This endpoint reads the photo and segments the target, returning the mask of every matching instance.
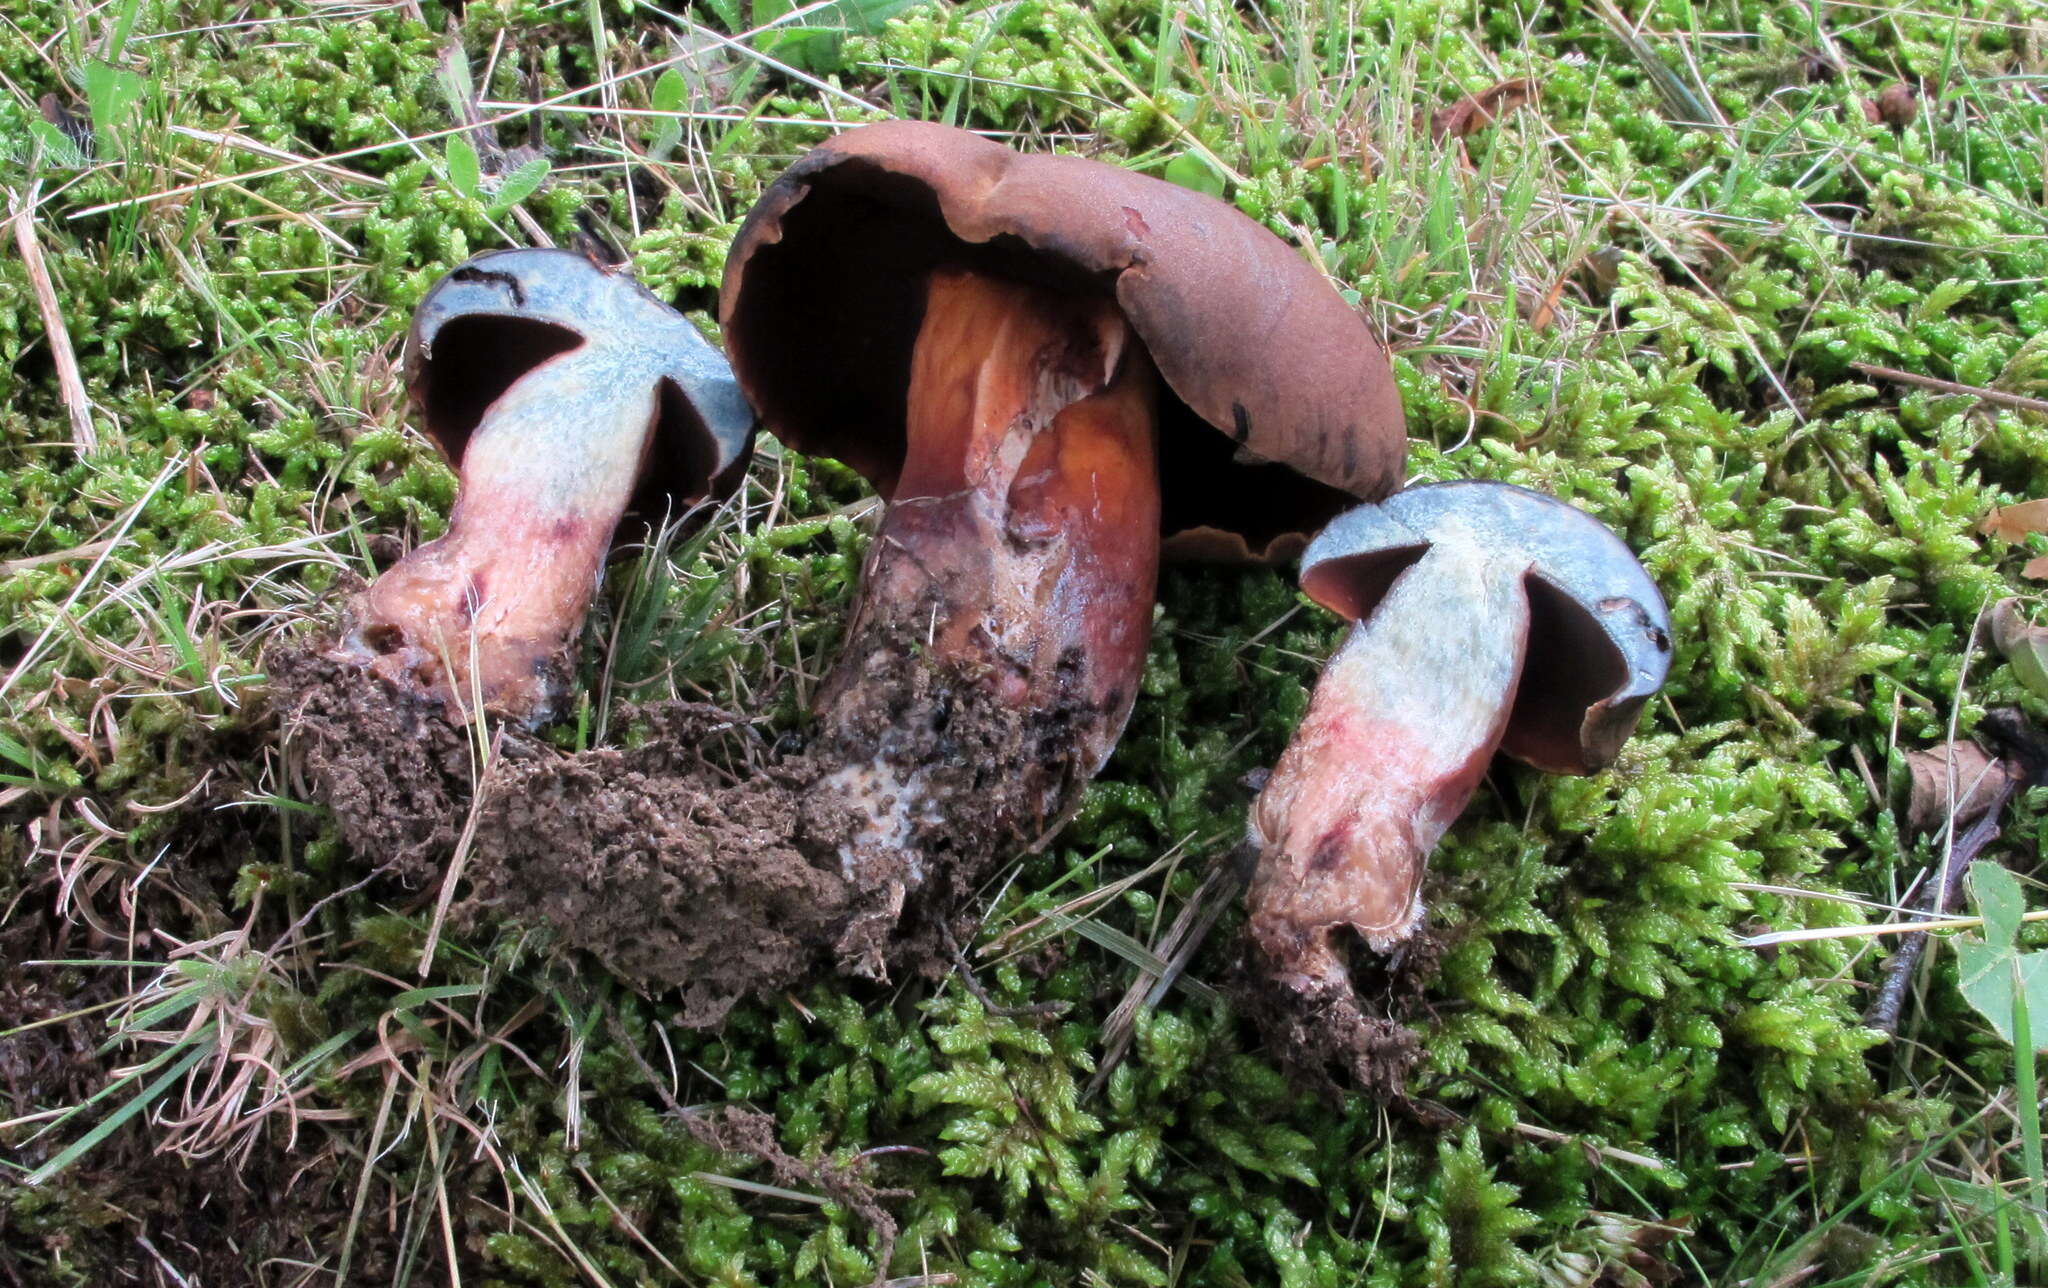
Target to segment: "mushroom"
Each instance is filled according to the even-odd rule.
[[[1324,275],[1260,225],[1210,196],[1077,156],[1024,155],[950,126],[893,121],[850,130],[800,158],[763,196],[732,246],[720,302],[732,369],[773,433],[790,446],[851,464],[888,500],[844,645],[817,703],[821,793],[847,803],[858,823],[837,840],[842,867],[859,889],[885,892],[883,916],[892,921],[944,851],[967,860],[955,886],[997,845],[1050,834],[1111,751],[1134,701],[1147,649],[1161,546],[1189,556],[1272,561],[1291,556],[1316,527],[1358,499],[1379,497],[1398,484],[1405,443],[1399,400],[1385,353]]]
[[[1249,896],[1251,939],[1274,984],[1323,1023],[1311,1039],[1326,1054],[1355,1054],[1361,1026],[1336,932],[1348,926],[1382,953],[1410,938],[1421,917],[1420,887],[1427,855],[1468,802],[1497,749],[1546,773],[1591,774],[1609,765],[1633,730],[1639,710],[1663,683],[1671,653],[1668,613],[1659,592],[1625,544],[1582,510],[1532,491],[1489,481],[1419,486],[1341,515],[1310,543],[1302,560],[1301,587],[1316,602],[1357,623],[1318,681],[1308,711],[1251,809],[1249,844],[1258,856]]]
[[[375,581],[352,605],[341,652],[400,689],[463,712],[477,695],[487,709],[531,727],[553,716],[571,670],[572,650],[614,532],[635,494],[694,501],[732,489],[743,470],[754,418],[723,359],[686,319],[633,281],[566,250],[522,249],[484,254],[451,271],[421,301],[406,346],[406,377],[423,429],[460,473],[460,488],[446,534],[416,549]]]

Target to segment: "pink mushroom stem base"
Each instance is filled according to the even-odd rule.
[[[529,724],[546,718],[566,687],[575,643],[607,550],[641,468],[655,414],[654,390],[614,386],[593,397],[594,382],[607,373],[602,358],[587,364],[584,351],[571,351],[520,379],[493,406],[463,452],[461,490],[447,534],[416,549],[376,581],[353,605],[344,646],[351,656],[399,689],[469,712],[479,696],[486,708]]]
[[[1428,853],[1467,804],[1500,741],[1523,668],[1530,611],[1519,568],[1481,552],[1452,547],[1436,549],[1400,576],[1371,617],[1353,630],[1316,685],[1309,710],[1252,809],[1250,840],[1259,853],[1250,896],[1250,934],[1273,982],[1308,998],[1347,992],[1349,977],[1338,932],[1353,930],[1375,950],[1387,952],[1412,935],[1422,915],[1420,890]]]

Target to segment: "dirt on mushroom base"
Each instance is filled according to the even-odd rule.
[[[453,911],[460,924],[491,912],[552,930],[560,944],[593,952],[607,968],[643,986],[681,986],[689,1024],[715,1024],[741,995],[792,983],[821,959],[851,895],[834,873],[814,869],[789,842],[803,777],[769,771],[736,783],[722,782],[695,752],[712,719],[681,706],[647,712],[658,732],[641,748],[561,755],[517,735],[502,743],[465,869],[471,892]],[[302,759],[314,797],[333,811],[343,838],[367,870],[385,871],[402,880],[436,880],[445,871],[474,800],[475,763],[467,738],[434,704],[401,692],[329,651],[327,640],[277,645],[266,656],[273,708]]]
[[[950,963],[972,895],[984,876],[1045,826],[1029,815],[1027,773],[1072,757],[1079,711],[1063,706],[1026,712],[1002,704],[974,677],[933,668],[914,639],[867,636],[860,677],[835,709],[835,729],[809,748],[735,780],[701,750],[727,719],[711,709],[674,704],[645,709],[656,735],[641,747],[542,757],[508,765],[493,780],[468,868],[474,906],[551,928],[564,945],[592,953],[608,970],[644,987],[681,989],[684,1025],[714,1026],[738,1000],[789,986],[829,968],[872,977],[935,972]],[[847,767],[882,762],[922,784],[924,807],[894,850],[856,842],[874,823],[865,806],[831,781]]]
[[[433,873],[455,845],[472,793],[476,762],[467,733],[449,723],[437,705],[399,692],[336,654],[334,639],[317,636],[273,645],[264,655],[271,707],[289,742],[300,754],[318,799],[334,811],[344,839],[355,853],[408,879]]]
[[[1070,703],[1031,713],[999,704],[975,678],[936,670],[900,630],[867,653],[835,712],[836,733],[789,757],[750,767],[732,716],[703,704],[653,703],[632,713],[649,735],[639,746],[563,754],[515,734],[502,746],[465,869],[458,921],[490,916],[547,929],[560,947],[589,953],[610,972],[646,990],[680,992],[679,1023],[715,1027],[740,1000],[770,994],[834,969],[851,974],[933,973],[950,965],[973,893],[989,871],[1048,826],[1028,817],[1026,770],[1051,770],[1073,754],[1075,724],[1086,716]],[[417,880],[438,872],[455,845],[470,805],[473,775],[467,737],[432,708],[327,655],[319,642],[276,647],[268,658],[274,708],[286,717],[322,800],[335,812],[345,838],[365,861]],[[1233,993],[1301,1083],[1337,1094],[1350,1086],[1398,1103],[1421,1048],[1405,1022],[1434,972],[1442,944],[1424,928],[1389,961],[1359,951],[1352,984],[1298,992],[1259,970],[1240,971]],[[916,767],[930,807],[895,855],[864,847],[854,881],[842,851],[873,822],[866,808],[826,781],[877,756],[885,740],[906,774]]]
[[[683,1024],[715,1026],[735,1003],[834,969],[870,977],[937,972],[969,929],[962,916],[984,876],[1052,825],[1032,814],[1047,778],[1078,772],[1079,736],[1094,715],[1078,698],[1027,711],[1002,704],[979,677],[934,666],[907,628],[863,632],[858,677],[842,689],[828,729],[807,750],[753,767],[719,741],[738,737],[731,716],[701,704],[652,704],[634,713],[651,735],[637,747],[564,754],[509,731],[499,750],[462,875],[470,887],[455,913],[463,921],[484,913],[551,930],[558,945],[591,953],[609,971],[647,990],[680,989]],[[317,797],[335,812],[344,838],[364,861],[406,878],[431,878],[451,854],[471,807],[473,770],[468,738],[432,707],[329,655],[320,641],[275,647],[267,659],[274,707],[300,749]],[[874,844],[873,802],[838,784],[848,766],[882,765],[921,788],[921,801],[898,846]]]
[[[690,1028],[714,1026],[742,996],[793,984],[823,960],[847,918],[854,894],[835,870],[812,863],[794,839],[807,775],[776,765],[736,782],[723,782],[697,749],[714,716],[678,706],[649,712],[659,731],[652,741],[631,750],[606,749],[506,764],[493,777],[465,874],[473,884],[464,912],[486,911],[552,931],[558,944],[592,953],[609,971],[643,987],[681,989],[681,1022]]]
[[[1327,979],[1292,988],[1256,953],[1235,972],[1230,991],[1241,1012],[1253,1018],[1268,1048],[1280,1058],[1297,1086],[1316,1089],[1335,1099],[1356,1089],[1429,1120],[1433,1114],[1406,1093],[1407,1076],[1424,1056],[1420,1041],[1408,1024],[1436,974],[1446,946],[1438,932],[1424,924],[1391,955],[1383,958],[1357,943],[1348,978]]]

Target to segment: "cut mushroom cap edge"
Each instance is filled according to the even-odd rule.
[[[418,421],[461,476],[447,533],[410,553],[354,600],[342,651],[396,686],[464,711],[479,691],[486,707],[531,726],[549,718],[567,686],[575,641],[616,528],[638,492],[644,509],[676,497],[690,504],[735,486],[750,450],[753,413],[717,349],[684,317],[632,280],[570,252],[544,249],[492,252],[451,270],[421,301],[408,339],[406,373]]]
[[[690,453],[705,469],[702,479],[677,479],[676,491],[709,491],[749,454],[756,417],[722,353],[685,317],[628,274],[603,267],[575,252],[552,248],[521,248],[487,252],[462,263],[437,282],[417,306],[405,347],[405,381],[423,430],[455,467],[470,435],[497,395],[552,356],[595,342],[640,351],[649,374],[670,384],[707,440]],[[449,333],[451,327],[484,332],[474,339]],[[657,471],[667,472],[664,462],[650,462]]]
[[[1660,591],[1627,545],[1593,516],[1561,500],[1515,485],[1477,479],[1414,486],[1381,502],[1357,507],[1332,520],[1307,546],[1301,560],[1301,588],[1321,605],[1355,622],[1369,617],[1394,579],[1446,541],[1468,543],[1506,563],[1523,562],[1532,593],[1545,599],[1533,624],[1515,711],[1503,736],[1503,751],[1547,773],[1594,773],[1612,761],[1631,732],[1641,706],[1663,686],[1673,650],[1669,613]],[[1545,619],[1565,632],[1544,634]]]

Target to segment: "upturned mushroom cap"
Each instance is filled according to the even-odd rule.
[[[1487,553],[1526,584],[1531,610],[1527,655],[1501,750],[1547,773],[1593,773],[1610,763],[1633,730],[1638,711],[1665,679],[1671,655],[1670,622],[1662,596],[1627,546],[1596,519],[1562,501],[1504,483],[1465,481],[1413,487],[1378,505],[1359,507],[1340,516],[1311,542],[1302,559],[1301,586],[1316,602],[1354,621],[1367,619],[1396,579],[1435,546],[1456,543]]]
[[[624,384],[659,381],[657,424],[650,439],[643,501],[670,495],[686,503],[729,491],[743,471],[751,444],[754,415],[721,354],[688,321],[627,275],[606,271],[581,255],[557,249],[517,249],[485,253],[452,270],[421,300],[407,341],[405,367],[410,394],[422,428],[453,465],[459,466],[468,440],[492,403],[524,375],[549,359],[585,345],[612,357],[605,374]]]
[[[1386,354],[1363,321],[1322,274],[1261,225],[1214,198],[1118,167],[1071,156],[1021,154],[961,129],[899,120],[851,129],[800,158],[760,199],[733,244],[721,292],[721,319],[732,367],[773,433],[800,450],[843,459],[889,496],[903,460],[905,393],[928,273],[944,265],[1115,298],[1171,390],[1160,406],[1162,529],[1182,554],[1279,560],[1342,508],[1398,487],[1405,449],[1403,414]]]

